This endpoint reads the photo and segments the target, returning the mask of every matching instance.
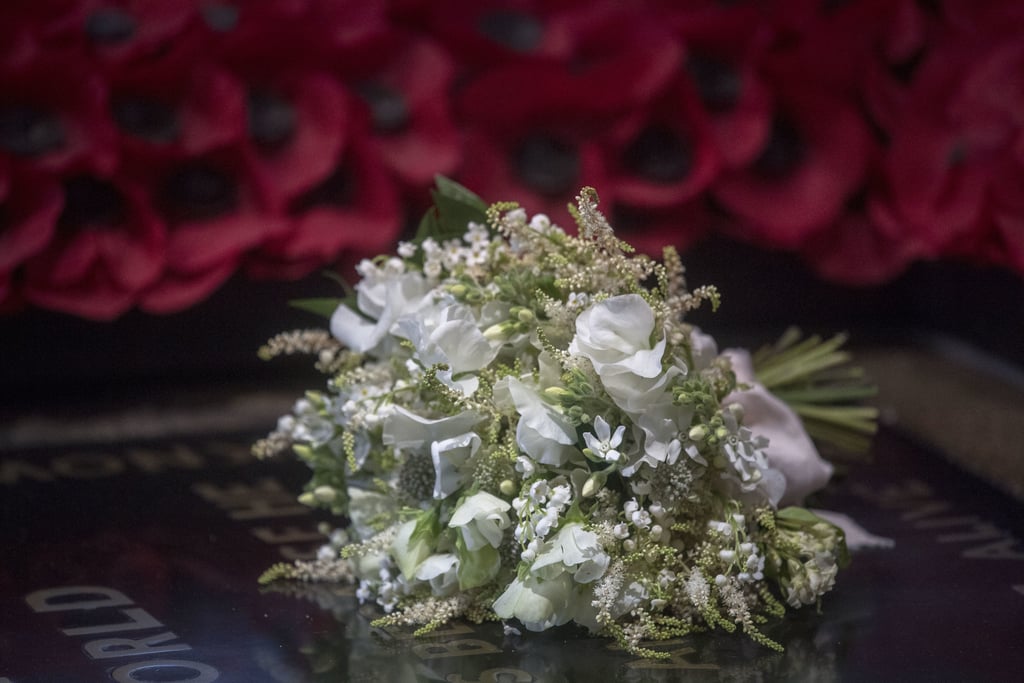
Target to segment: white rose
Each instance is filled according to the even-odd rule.
[[[806,496],[822,488],[828,481],[833,471],[832,465],[822,459],[804,428],[800,419],[792,409],[757,382],[749,352],[741,349],[727,349],[723,353],[730,361],[738,381],[750,385],[750,389],[731,393],[723,399],[723,405],[738,403],[743,407],[743,425],[756,435],[768,438],[768,446],[763,450],[770,466],[785,477],[785,491],[778,503],[783,506],[801,503]]]
[[[448,526],[459,530],[465,543],[467,550],[474,551],[486,546],[496,548],[500,546],[504,532],[511,524],[507,511],[512,507],[509,503],[489,493],[481,491],[463,500],[453,513]]]

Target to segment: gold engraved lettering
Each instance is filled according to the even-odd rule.
[[[971,526],[971,531],[962,533],[945,534],[938,536],[936,540],[940,543],[956,543],[963,542],[982,541],[1001,538],[1005,536],[1006,534],[993,525],[986,523],[976,523]]]
[[[177,635],[171,632],[150,636],[140,639],[118,638],[101,639],[87,642],[83,647],[87,655],[93,659],[104,659],[118,657],[132,656],[191,650],[190,646],[183,642],[162,644],[169,640],[178,639]]]
[[[466,679],[460,674],[456,673],[448,675],[445,680],[449,683],[530,683],[534,680],[532,675],[528,672],[519,669],[511,668],[497,668],[481,671],[479,679]]]
[[[327,537],[318,531],[292,526],[280,528],[262,526],[250,529],[250,533],[263,542],[273,545],[288,543],[320,541]]]
[[[241,446],[236,442],[214,441],[204,445],[211,455],[223,459],[228,466],[247,466],[251,465],[253,461],[253,457],[249,448]]]
[[[143,683],[161,681],[168,683],[211,683],[219,678],[219,671],[208,665],[196,662],[170,659],[171,660],[155,660],[121,666],[109,673],[116,683]],[[182,672],[178,678],[168,678],[168,674],[174,674],[176,669]],[[144,677],[146,673],[152,673],[155,677]]]
[[[113,455],[82,453],[66,455],[53,459],[50,464],[51,471],[60,476],[78,479],[93,479],[113,476],[121,473],[124,469],[124,462]]]
[[[229,512],[230,518],[238,520],[246,520],[303,515],[308,514],[309,509],[295,501],[295,496],[287,490],[277,481],[271,478],[263,478],[255,485],[237,483],[222,487],[206,482],[197,483],[192,486],[192,490],[206,500]]]
[[[945,512],[951,508],[950,504],[945,502],[925,502],[918,506],[901,515],[901,519],[905,521],[914,521],[940,513]]]
[[[914,526],[920,529],[927,529],[976,524],[981,520],[975,515],[969,515],[967,516],[938,518],[932,519],[926,519],[916,522]]]
[[[1019,545],[1019,541],[1012,537],[1008,537],[1001,540],[988,544],[966,550],[961,553],[962,557],[974,559],[1007,560],[1024,560],[1024,552],[1013,547]]]
[[[477,639],[462,639],[445,642],[433,642],[414,645],[411,650],[421,659],[428,660],[441,658],[470,656],[500,652],[500,648],[489,642]]]
[[[692,663],[685,656],[693,654],[697,651],[691,647],[683,647],[667,651],[670,658],[662,660],[656,660],[644,659],[632,661],[626,665],[632,669],[681,669],[704,670],[715,670],[719,669],[718,665],[711,663]]]
[[[203,458],[191,448],[183,444],[176,444],[167,449],[134,448],[127,451],[126,457],[134,466],[144,472],[152,474],[162,472],[170,468],[191,470],[202,469],[206,464]]]
[[[396,627],[379,629],[395,640],[419,640],[427,638],[432,639],[462,635],[472,634],[475,632],[472,627],[464,623],[454,622],[445,627],[434,630],[429,633],[422,636],[415,636],[415,630],[411,629],[404,629],[400,630]]]
[[[287,560],[314,560],[317,555],[317,547],[303,550],[290,545],[283,545],[278,547],[278,552],[280,556]]]
[[[14,485],[24,478],[33,480],[39,482],[52,482],[54,479],[53,475],[46,469],[33,465],[22,460],[4,460],[0,462],[0,483],[7,485]]]

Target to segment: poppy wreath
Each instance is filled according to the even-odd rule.
[[[36,306],[102,321],[135,309],[164,314],[194,306],[232,277],[292,279],[388,250],[416,224],[436,174],[455,178],[486,196],[515,196],[527,209],[571,225],[566,208],[581,185],[600,188],[606,209],[641,250],[672,244],[682,250],[709,232],[799,255],[821,278],[848,285],[875,285],[893,279],[918,260],[960,259],[1024,272],[1024,193],[1018,180],[1024,164],[1024,11],[1014,2],[881,0],[841,3],[783,0],[773,3],[524,1],[304,0],[158,2],[154,0],[18,0],[0,6],[0,312]]]

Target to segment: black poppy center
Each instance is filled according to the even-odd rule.
[[[235,209],[238,203],[238,188],[233,178],[221,170],[204,165],[191,165],[179,169],[170,174],[164,182],[162,194],[164,209],[173,221],[181,222],[211,219],[230,212]]]
[[[664,125],[651,125],[641,131],[639,135],[624,149],[623,160],[625,167],[638,176],[658,183],[670,183],[682,180],[690,173],[692,165],[692,152],[688,143],[669,127]]]
[[[356,196],[356,180],[347,167],[343,165],[338,167],[323,181],[296,199],[289,208],[293,214],[299,214],[316,207],[344,207],[354,203]]]
[[[295,110],[291,103],[277,94],[264,90],[253,89],[249,92],[247,113],[249,134],[258,145],[271,149],[286,145],[294,135],[297,125],[297,118]]]
[[[477,27],[481,34],[493,41],[517,52],[527,53],[536,49],[542,41],[544,29],[543,24],[536,18],[526,13],[499,9],[482,14],[478,20]]]
[[[694,81],[703,104],[711,111],[725,111],[733,108],[740,99],[742,88],[742,80],[740,75],[733,66],[720,60],[696,54],[689,56],[685,67]]]
[[[758,157],[753,164],[753,169],[759,174],[767,178],[773,178],[786,176],[797,168],[806,156],[806,145],[800,133],[793,123],[784,117],[777,116],[773,121],[772,128],[767,142]]]
[[[164,103],[144,97],[125,96],[115,99],[112,105],[112,112],[114,119],[121,130],[154,143],[167,143],[175,140],[180,132],[175,109]]]
[[[386,134],[399,132],[407,126],[410,117],[410,113],[405,99],[401,92],[384,84],[373,82],[367,82],[357,86],[357,92],[367,104],[370,109],[374,129],[379,133]]]
[[[64,206],[58,220],[58,228],[68,231],[117,225],[123,221],[125,210],[125,201],[121,192],[109,182],[90,176],[76,176],[64,182]]]
[[[0,105],[0,147],[14,154],[29,157],[41,155],[62,147],[66,141],[64,128],[55,114],[30,105]]]
[[[545,134],[536,134],[525,139],[513,153],[513,164],[517,175],[526,186],[543,195],[554,197],[560,196],[575,189],[581,169],[579,151],[575,145],[563,139]]]
[[[239,18],[239,8],[231,5],[216,3],[203,6],[202,11],[203,19],[209,28],[219,32],[228,32],[232,30],[237,26]]]
[[[129,14],[117,8],[109,7],[98,9],[90,14],[86,21],[85,30],[86,34],[93,43],[100,45],[114,45],[125,42],[133,36],[137,27],[135,19]]]

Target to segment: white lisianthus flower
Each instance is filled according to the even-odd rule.
[[[456,593],[459,587],[457,576],[458,560],[455,554],[445,553],[432,555],[423,560],[416,571],[415,578],[429,582],[433,595],[440,597],[446,597]]]
[[[599,579],[608,567],[610,559],[601,546],[595,533],[587,530],[579,522],[564,525],[551,540],[544,544],[544,549],[538,555],[531,567],[531,573],[548,580],[564,572],[571,573],[575,582],[585,584]]]
[[[785,490],[779,502],[781,506],[799,504],[806,496],[822,488],[828,481],[833,471],[832,465],[822,459],[804,428],[800,419],[792,409],[757,382],[749,352],[741,349],[727,349],[723,353],[730,361],[738,382],[750,385],[750,389],[731,393],[723,399],[723,405],[738,403],[743,409],[743,425],[757,435],[765,437],[769,443],[763,450],[770,467],[783,475],[785,479]]]
[[[477,434],[470,432],[458,436],[433,442],[431,446],[431,456],[436,474],[433,496],[436,500],[444,499],[459,489],[470,475],[462,469],[479,448],[481,440]]]
[[[330,320],[330,333],[351,349],[360,353],[367,353],[378,358],[388,356],[397,344],[389,333],[394,322],[402,315],[415,312],[427,302],[432,287],[420,273],[410,272],[391,276],[365,279],[357,285],[357,305],[363,316],[342,304],[335,311]]]
[[[459,530],[468,550],[474,551],[486,546],[497,549],[501,544],[503,532],[512,524],[506,512],[512,507],[509,503],[489,493],[481,491],[466,498],[454,511],[447,526]]]
[[[517,618],[529,631],[541,631],[566,623],[573,619],[574,593],[574,583],[569,573],[562,573],[551,580],[542,580],[535,576],[528,576],[525,580],[515,579],[494,603],[493,608],[496,615],[503,619]]]

